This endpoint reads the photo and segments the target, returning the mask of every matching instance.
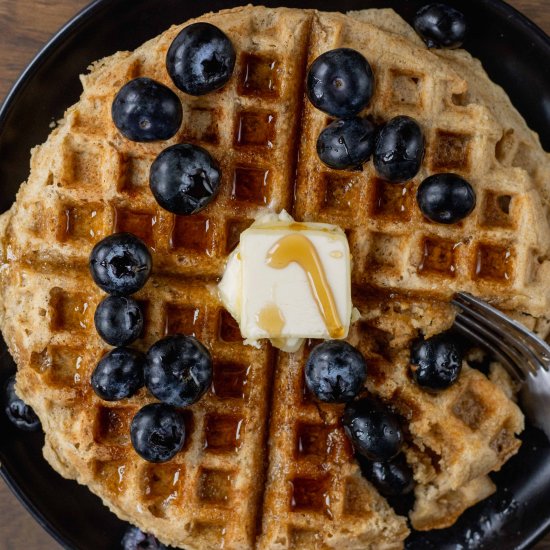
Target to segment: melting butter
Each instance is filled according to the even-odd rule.
[[[332,291],[329,284],[319,256],[312,242],[306,237],[297,233],[287,235],[280,239],[269,251],[267,257],[267,264],[271,267],[277,269],[283,269],[293,262],[297,263],[306,273],[312,294],[331,338],[340,338],[344,336],[345,330],[340,319]]]
[[[290,353],[298,350],[306,338],[341,338],[347,335],[350,323],[358,318],[351,302],[351,264],[348,244],[344,233],[339,227],[327,224],[295,221],[286,211],[277,214],[270,213],[258,217],[251,227],[241,234],[239,245],[228,258],[224,276],[218,286],[219,296],[226,308],[238,322],[245,344],[258,347],[260,339],[269,338],[273,346]],[[300,235],[303,239],[300,245],[299,240],[286,239]]]

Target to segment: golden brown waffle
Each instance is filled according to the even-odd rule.
[[[377,179],[372,162],[359,172],[334,171],[323,166],[315,154],[315,139],[301,139],[295,211],[299,218],[334,223],[347,230],[355,265],[354,282],[447,298],[458,290],[471,292],[508,309],[519,309],[540,317],[548,311],[550,291],[545,278],[550,265],[545,255],[550,245],[550,232],[543,201],[531,173],[519,166],[520,151],[515,152],[516,161],[503,153],[504,144],[519,115],[509,120],[500,109],[501,119],[496,118],[483,100],[497,92],[479,93],[479,103],[468,95],[469,83],[450,63],[422,47],[415,47],[412,41],[395,35],[391,41],[385,31],[367,24],[359,18],[333,14],[321,14],[314,24],[309,51],[309,62],[328,49],[346,47],[358,48],[370,61],[376,77],[375,95],[368,110],[375,119],[385,120],[401,114],[409,115],[420,122],[426,138],[426,153],[422,168],[416,178],[402,187]],[[440,172],[454,172],[463,175],[476,189],[478,205],[472,214],[460,223],[447,226],[435,224],[424,218],[415,201],[416,188],[426,176]],[[302,135],[317,137],[327,123],[327,116],[306,102],[304,108]],[[530,141],[521,147],[536,156],[544,167],[549,166],[548,155]],[[472,60],[474,76],[482,72]],[[487,87],[490,83],[486,75],[482,82]]]
[[[368,389],[396,409],[408,425],[406,454],[418,482],[412,524],[419,529],[447,526],[467,507],[494,490],[485,474],[499,467],[520,445],[513,435],[522,429],[522,414],[497,386],[467,366],[457,386],[435,397],[419,390],[406,375],[409,344],[422,331],[428,336],[451,326],[453,313],[447,304],[435,302],[456,288],[470,290],[519,313],[546,313],[548,291],[543,284],[550,233],[544,213],[545,185],[539,174],[550,166],[546,155],[507,100],[490,109],[485,103],[500,93],[476,67],[470,70],[485,86],[471,84],[467,55],[429,53],[402,20],[390,11],[364,11],[350,17],[309,11],[247,7],[201,17],[226,31],[238,53],[234,78],[222,90],[196,99],[176,91],[183,103],[184,121],[176,137],[164,143],[140,144],[127,141],[116,130],[109,115],[112,99],[123,84],[135,76],[148,76],[173,87],[163,65],[167,49],[182,26],[173,28],[132,53],[123,52],[99,62],[83,77],[84,93],[43,145],[33,151],[31,173],[11,211],[1,218],[1,330],[18,365],[17,390],[38,412],[46,433],[45,456],[59,472],[89,486],[116,513],[164,541],[187,549],[242,548],[399,548],[408,531],[405,523],[361,476],[339,422],[341,406],[315,405],[303,391],[302,370],[307,351],[278,355],[265,343],[258,349],[243,346],[238,329],[217,298],[214,286],[239,235],[262,209],[287,209],[299,218],[336,223],[347,229],[354,255],[354,300],[364,316],[349,337],[369,358]],[[129,442],[129,423],[136,410],[153,399],[144,389],[131,399],[116,403],[102,402],[89,387],[90,372],[107,348],[95,332],[92,313],[103,296],[88,274],[86,263],[94,242],[115,231],[131,231],[153,248],[154,273],[137,297],[146,313],[146,336],[136,345],[143,350],[168,332],[195,334],[211,349],[214,359],[213,391],[185,412],[188,437],[184,450],[166,465],[150,465],[137,456]],[[326,118],[304,101],[303,84],[307,63],[324,51],[342,44],[365,53],[375,69],[377,89],[370,111],[377,118],[409,113],[420,121],[429,140],[424,170],[410,185],[394,186],[375,179],[369,164],[363,172],[334,172],[321,166],[313,147]],[[203,213],[188,217],[174,216],[159,208],[148,189],[148,169],[155,156],[168,145],[186,140],[206,147],[220,163],[224,174],[219,196]],[[475,186],[479,201],[475,213],[461,224],[445,228],[423,221],[414,203],[414,189],[424,174],[449,169],[463,173]],[[537,159],[537,168],[516,165],[525,157]],[[395,295],[392,287],[420,295]]]
[[[436,394],[426,393],[412,381],[408,373],[409,343],[417,334],[415,326],[423,326],[427,336],[438,333],[447,328],[451,321],[447,306],[396,295],[386,300],[383,307],[393,311],[394,315],[384,315],[382,311],[378,311],[380,298],[366,297],[356,300],[366,320],[356,324],[349,340],[365,353],[369,366],[368,390],[381,398],[405,419],[408,429],[408,440],[405,452],[408,462],[413,465],[417,482],[415,507],[410,517],[414,528],[422,530],[450,526],[465,509],[493,492],[494,488],[486,476],[490,471],[497,470],[518,450],[520,443],[513,435],[523,431],[523,417],[518,407],[512,403],[502,388],[489,381],[484,375],[465,364],[457,383],[443,392]]]
[[[344,407],[340,405],[321,405],[314,401],[305,388],[303,366],[312,345],[308,345],[300,352],[293,354],[280,354],[275,378],[269,437],[269,465],[263,512],[263,527],[259,547],[283,549],[302,548],[323,548],[370,549],[399,547],[398,542],[407,535],[406,525],[395,521],[391,508],[377,497],[372,487],[363,477],[353,457],[353,451],[340,422]]]

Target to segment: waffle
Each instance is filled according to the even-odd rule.
[[[547,156],[502,92],[490,82],[477,63],[462,52],[429,52],[405,23],[391,11],[368,10],[348,16],[301,10],[248,7],[202,16],[230,36],[238,54],[234,77],[222,90],[196,98],[178,92],[184,112],[181,130],[169,142],[141,144],[124,140],[109,117],[113,97],[127,80],[144,75],[173,87],[163,65],[167,49],[182,26],[174,27],[133,52],[121,52],[94,64],[83,78],[84,93],[43,145],[33,151],[30,175],[11,210],[1,218],[1,329],[18,366],[17,391],[39,413],[46,435],[45,456],[57,471],[90,487],[116,514],[173,545],[190,549],[399,548],[407,535],[407,524],[361,475],[340,423],[342,406],[315,403],[303,388],[303,364],[314,341],[295,354],[276,353],[266,342],[259,349],[243,346],[238,328],[217,297],[215,285],[240,234],[261,211],[286,209],[300,219],[335,223],[346,229],[354,257],[354,303],[363,315],[348,337],[367,357],[369,373],[365,392],[374,394],[402,416],[406,430],[405,452],[417,482],[411,522],[417,530],[448,526],[467,508],[495,490],[486,474],[499,468],[517,449],[524,420],[518,408],[500,387],[466,364],[458,384],[437,396],[422,391],[407,377],[408,351],[412,339],[441,332],[452,325],[454,312],[446,301],[454,289],[468,290],[525,319],[544,321],[549,289],[543,284],[549,265]],[[168,464],[147,464],[131,449],[128,426],[137,409],[153,400],[145,389],[124,402],[103,403],[89,387],[90,374],[107,348],[94,330],[93,311],[104,295],[91,281],[86,259],[95,242],[116,231],[132,231],[152,248],[154,270],[151,279],[136,296],[145,313],[145,332],[135,346],[145,351],[157,338],[176,332],[195,335],[209,347],[214,359],[213,389],[199,402],[184,410],[187,433],[185,448]],[[378,181],[368,164],[362,172],[335,172],[320,165],[314,143],[328,119],[304,100],[303,85],[307,64],[325,50],[347,45],[363,52],[372,63],[378,85],[368,112],[378,120],[405,113],[419,120],[427,136],[427,154],[421,174],[405,187]],[[184,140],[206,147],[223,167],[221,189],[217,199],[198,215],[179,218],[159,208],[147,186],[150,162],[166,147]],[[454,170],[473,182],[479,203],[471,218],[446,228],[423,220],[414,203],[415,188],[425,175],[440,170]]]
[[[423,164],[417,176],[403,187],[377,179],[372,162],[361,171],[342,172],[325,168],[315,156],[315,139],[300,141],[300,147],[295,212],[299,218],[337,224],[347,231],[355,266],[353,282],[359,286],[370,285],[448,299],[458,290],[479,295],[505,309],[518,309],[540,317],[548,311],[549,288],[545,281],[549,264],[545,257],[549,244],[550,231],[541,192],[550,180],[539,177],[535,184],[534,175],[523,162],[533,148],[542,167],[549,167],[548,155],[534,146],[532,133],[522,138],[517,112],[511,120],[504,117],[504,107],[512,108],[501,99],[493,113],[487,106],[500,91],[482,92],[490,83],[487,77],[477,78],[482,69],[464,53],[456,57],[462,64],[440,62],[445,58],[420,47],[412,47],[412,41],[395,35],[390,46],[387,32],[367,25],[361,18],[332,14],[318,16],[308,54],[310,62],[327,49],[350,46],[362,52],[372,65],[376,80],[375,92],[369,112],[375,119],[385,120],[401,114],[416,118],[424,130],[427,148]],[[424,218],[415,201],[417,187],[429,174],[454,171],[466,178],[475,187],[478,204],[473,213],[460,223],[449,226],[435,224]],[[327,116],[306,102],[304,106],[302,135],[317,136],[328,123]],[[477,82],[477,94],[470,96],[468,76]],[[469,59],[474,68],[464,76],[459,70]]]

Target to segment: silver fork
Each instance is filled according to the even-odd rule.
[[[452,303],[460,309],[455,320],[455,327],[462,333],[494,354],[511,376],[521,383],[521,401],[523,410],[534,424],[543,430],[550,440],[550,347],[547,343],[520,324],[485,302],[465,293],[457,293]]]
[[[452,303],[460,309],[455,320],[455,326],[459,331],[491,352],[514,378],[523,384],[528,379],[530,374],[535,375],[541,368],[548,372],[550,368],[550,346],[543,340],[520,324],[485,302],[467,293],[456,293]]]

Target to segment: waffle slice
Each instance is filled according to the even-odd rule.
[[[419,327],[423,327],[427,336],[441,332],[451,326],[453,310],[445,304],[397,295],[356,289],[354,303],[359,306],[363,319],[351,329],[349,341],[360,349],[366,358],[368,367],[367,392],[376,396],[401,415],[407,427],[406,457],[413,470],[416,483],[414,508],[410,516],[413,527],[419,531],[451,526],[464,510],[493,493],[495,488],[487,473],[498,469],[518,450],[520,443],[515,435],[523,430],[523,414],[505,393],[482,374],[465,364],[458,384],[440,394],[428,395],[411,381],[407,373],[410,343],[419,336]],[[395,523],[380,525],[379,518],[368,513],[372,509],[356,497],[358,468],[339,420],[344,406],[317,403],[305,389],[303,369],[311,348],[317,342],[311,342],[302,351],[279,359],[275,381],[275,394],[280,397],[272,403],[269,466],[264,510],[263,547],[294,548],[294,540],[308,541],[305,548],[323,548],[322,543],[331,548],[378,548],[395,538],[396,531],[403,527]],[[348,530],[350,517],[356,527],[354,542],[342,542],[338,528]],[[292,503],[289,514],[288,502]]]
[[[263,476],[265,421],[268,415],[268,387],[272,365],[272,353],[266,346],[259,350],[242,345],[239,333],[229,321],[207,284],[155,277],[137,298],[146,313],[146,335],[139,347],[145,349],[166,333],[180,332],[194,334],[208,344],[215,363],[212,391],[196,405],[184,411],[187,435],[184,450],[167,464],[148,464],[136,455],[129,442],[129,422],[140,407],[155,400],[144,389],[132,398],[116,403],[103,402],[91,389],[88,377],[106,348],[92,333],[91,315],[100,296],[96,291],[88,295],[80,290],[87,287],[87,273],[49,274],[24,270],[18,273],[25,286],[17,293],[23,315],[42,303],[52,331],[29,357],[24,351],[17,360],[27,366],[18,380],[19,390],[39,411],[46,434],[45,456],[59,472],[89,486],[122,518],[154,532],[165,541],[189,548],[218,548],[224,540],[229,547],[250,548],[253,543]]]
[[[431,397],[415,387],[405,375],[410,342],[422,331],[427,335],[451,326],[453,311],[438,301],[454,288],[469,289],[520,314],[546,313],[547,289],[543,284],[549,235],[538,174],[496,157],[505,128],[512,128],[542,165],[548,166],[547,158],[508,103],[493,112],[484,103],[494,93],[482,86],[465,106],[469,82],[459,75],[467,59],[439,56],[424,49],[401,19],[387,11],[370,11],[352,16],[250,6],[201,17],[226,31],[238,53],[235,75],[222,90],[196,99],[177,92],[185,109],[182,128],[171,141],[141,145],[127,141],[114,129],[109,108],[120,87],[131,78],[145,75],[173,87],[163,65],[168,46],[182,27],[175,27],[131,53],[123,51],[95,64],[83,80],[84,93],[44,144],[33,151],[29,180],[21,188],[15,205],[0,221],[0,327],[18,366],[17,391],[39,413],[46,435],[45,456],[59,472],[89,486],[114,512],[170,544],[194,550],[221,548],[399,548],[408,531],[404,523],[360,474],[338,422],[341,407],[313,405],[302,390],[303,350],[295,355],[276,355],[266,343],[258,349],[243,346],[238,328],[221,305],[213,289],[240,234],[260,211],[287,209],[300,219],[335,222],[347,230],[354,256],[355,299],[364,318],[349,337],[368,356],[370,376],[367,390],[397,409],[409,425],[406,452],[418,482],[413,522],[417,528],[441,527],[493,489],[485,476],[516,451],[523,418],[517,407],[484,376],[467,368],[459,384],[440,397]],[[93,284],[85,265],[94,243],[117,230],[134,232],[152,248],[155,273],[137,297],[146,313],[146,335],[135,345],[144,350],[158,338],[177,331],[196,335],[212,350],[215,371],[212,392],[186,411],[186,448],[166,465],[149,465],[130,446],[128,426],[135,411],[153,398],[144,390],[124,402],[106,403],[98,399],[89,386],[89,375],[106,349],[93,327],[93,311],[103,295]],[[373,62],[378,90],[368,111],[378,118],[404,113],[417,117],[428,135],[427,169],[410,185],[392,186],[375,179],[368,165],[362,173],[333,172],[321,166],[313,144],[327,120],[304,100],[303,87],[307,63],[320,53],[343,44],[360,50]],[[159,208],[148,189],[148,169],[155,156],[168,145],[186,140],[206,147],[221,164],[224,175],[219,196],[208,208],[196,216],[176,217]],[[436,169],[452,169],[464,174],[475,185],[480,203],[471,219],[444,229],[422,220],[412,197],[421,177]],[[464,408],[480,411],[472,421]],[[394,286],[409,294],[396,296]]]
[[[419,336],[418,327],[422,327],[426,337],[442,332],[451,325],[453,314],[451,308],[444,304],[408,298],[402,295],[386,296],[383,307],[392,312],[383,316],[379,310],[381,297],[362,293],[356,300],[365,320],[356,325],[350,339],[366,356],[369,367],[368,390],[379,397],[404,418],[408,427],[408,434],[405,452],[408,463],[412,465],[416,482],[415,507],[410,516],[413,527],[419,531],[450,526],[465,509],[492,493],[495,488],[486,474],[499,469],[519,448],[521,442],[514,436],[523,430],[523,416],[517,405],[510,400],[504,390],[465,362],[458,382],[443,392],[431,395],[417,386],[408,375],[409,351],[411,342]]]
[[[315,154],[316,138],[328,122],[327,116],[306,102],[304,106],[302,136],[310,137],[301,141],[295,210],[297,218],[337,224],[347,230],[355,264],[353,278],[356,285],[370,285],[447,299],[457,290],[472,292],[504,308],[542,316],[548,311],[549,289],[545,281],[549,265],[545,255],[550,245],[550,234],[544,200],[534,172],[503,156],[503,144],[512,129],[522,138],[522,154],[538,159],[541,174],[550,164],[532,132],[527,136],[524,124],[509,102],[500,101],[493,111],[487,106],[494,97],[503,95],[484,75],[472,89],[474,93],[469,95],[470,83],[466,78],[476,79],[483,70],[466,54],[439,56],[396,32],[405,23],[382,12],[386,26],[395,30],[391,34],[357,17],[321,13],[313,28],[309,54],[309,62],[328,49],[347,46],[358,50],[371,61],[376,79],[375,94],[367,112],[377,120],[385,120],[398,115],[408,115],[418,120],[425,133],[427,153],[417,178],[403,186],[387,183],[377,178],[372,163],[365,164],[363,171],[335,171],[323,166]],[[478,204],[473,213],[459,224],[445,226],[432,223],[423,217],[415,201],[416,188],[426,176],[440,172],[456,172],[470,181],[476,191]],[[462,75],[461,68],[466,57],[474,68]]]
[[[228,32],[239,55],[234,79],[220,92],[196,99],[181,95],[185,118],[180,133],[169,144],[187,140],[206,146],[224,167],[222,189],[215,203],[202,215],[177,218],[158,207],[148,188],[148,170],[153,159],[169,143],[139,144],[123,140],[110,119],[110,104],[121,85],[140,74],[171,84],[163,67],[167,48],[181,28],[174,28],[133,53],[120,53],[99,63],[83,78],[84,94],[43,146],[34,150],[29,180],[22,188],[17,205],[3,219],[3,260],[12,266],[3,273],[2,330],[19,367],[18,390],[40,415],[46,435],[45,456],[59,472],[89,486],[117,515],[158,536],[163,542],[191,549],[254,548],[264,483],[265,445],[273,356],[266,344],[259,350],[244,346],[238,330],[213,291],[227,255],[259,208],[290,208],[295,161],[294,148],[306,45],[311,14],[299,11],[244,8],[205,18]],[[176,332],[195,334],[211,349],[215,365],[212,392],[185,411],[187,435],[185,449],[164,466],[145,463],[131,448],[128,425],[137,410],[153,400],[145,389],[124,402],[106,403],[96,397],[89,384],[90,374],[107,347],[96,334],[92,315],[103,294],[88,276],[87,259],[94,243],[114,231],[129,231],[141,237],[152,249],[155,274],[137,297],[146,315],[145,337],[135,345],[144,351],[159,337]]]
[[[395,548],[409,531],[403,518],[395,518],[392,509],[374,491],[368,482],[362,477],[358,466],[353,458],[353,451],[340,423],[343,406],[318,405],[305,388],[303,368],[312,345],[308,345],[296,354],[280,354],[275,377],[274,394],[279,398],[273,400],[271,417],[269,466],[264,505],[262,536],[258,548],[272,549],[313,548],[343,548],[351,550]]]

